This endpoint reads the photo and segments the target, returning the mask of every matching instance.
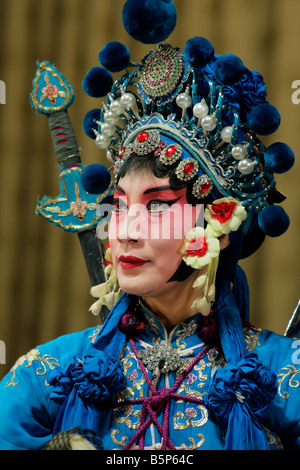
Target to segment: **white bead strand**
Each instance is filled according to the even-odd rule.
[[[242,174],[247,175],[251,173],[253,171],[255,164],[256,163],[248,158],[244,158],[244,159],[239,161],[238,165],[238,169]]]
[[[213,115],[206,115],[208,116],[204,116],[201,120],[201,125],[204,131],[212,131],[216,128],[217,124],[217,121],[215,116]]]
[[[241,144],[236,144],[238,145],[233,146],[231,152],[232,157],[237,160],[243,160],[247,155],[247,149],[245,145]]]
[[[97,148],[102,149],[106,149],[109,145],[111,141],[110,139],[105,136],[101,134],[98,134],[95,140],[95,145],[96,143]]]
[[[120,97],[120,102],[121,106],[125,109],[130,109],[133,113],[137,120],[141,119],[138,113],[135,108],[136,104],[136,98],[132,93],[128,92],[124,93],[123,91],[121,98]]]
[[[233,130],[233,126],[227,126],[223,128],[221,132],[221,137],[224,142],[228,143],[232,142],[231,141]]]
[[[198,118],[198,128],[200,125],[201,119],[207,115],[208,115],[209,111],[209,109],[204,98],[201,101],[201,102],[195,104],[193,108],[193,112],[194,116]]]
[[[182,110],[182,118],[185,116],[186,110],[192,103],[192,99],[190,95],[189,94],[189,88],[187,88],[184,93],[180,93],[176,98],[176,103]]]

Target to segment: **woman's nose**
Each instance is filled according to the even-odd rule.
[[[122,216],[119,221],[117,238],[121,241],[137,241],[145,238],[145,234],[147,233],[147,218],[145,217],[145,213],[146,209],[144,205],[140,204],[132,204],[129,208]]]

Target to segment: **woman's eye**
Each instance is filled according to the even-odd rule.
[[[127,204],[121,199],[114,199],[113,202],[113,210],[116,212],[122,212],[128,210]]]
[[[155,202],[153,203],[151,203],[148,207],[148,211],[152,213],[157,213],[164,212],[169,209],[170,206],[164,202],[165,203]]]
[[[147,208],[148,212],[153,213],[160,213],[168,211],[171,206],[176,202],[177,202],[179,198],[178,199],[167,201],[158,201],[160,200],[154,201],[150,201],[147,206]]]

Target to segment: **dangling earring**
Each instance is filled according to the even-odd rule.
[[[110,311],[112,309],[123,293],[120,288],[116,274],[112,262],[112,258],[111,249],[109,245],[107,245],[105,255],[105,260],[107,265],[104,271],[107,280],[103,283],[98,285],[91,288],[90,292],[93,297],[98,297],[98,300],[92,304],[89,310],[92,314],[96,316],[100,314],[101,308],[104,304]]]
[[[183,259],[187,264],[195,269],[201,270],[201,273],[192,286],[199,290],[199,295],[193,303],[191,307],[193,312],[199,312],[205,316],[209,315],[213,303],[215,299],[215,284],[220,252],[220,246],[219,237],[232,231],[236,231],[247,217],[246,209],[235,199],[231,198],[224,198],[214,201],[212,205],[208,205],[205,210],[204,216],[208,226],[204,229],[200,227],[195,227],[187,233],[182,249]],[[203,274],[202,269],[207,266],[206,272]]]

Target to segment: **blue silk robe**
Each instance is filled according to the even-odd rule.
[[[0,384],[0,449],[14,450],[21,449],[42,449],[51,438],[61,406],[52,399],[53,388],[49,383],[49,376],[57,368],[66,369],[73,360],[101,349],[120,357],[125,377],[124,389],[118,394],[118,398],[127,400],[127,404],[104,409],[92,408],[94,430],[99,436],[103,450],[123,449],[140,427],[142,403],[130,404],[128,400],[148,396],[149,386],[129,343],[117,327],[118,320],[129,302],[125,295],[116,309],[112,311],[104,326],[63,336],[34,349],[19,359]],[[266,331],[259,331],[253,328],[244,328],[247,351],[256,353],[260,361],[271,368],[277,375],[277,393],[269,408],[263,427],[270,449],[300,448],[300,389],[299,340],[294,340]],[[203,404],[177,399],[170,399],[169,420],[169,437],[176,449],[218,450],[224,448],[225,429],[217,423],[213,415]],[[143,309],[150,326],[140,331],[135,342],[138,349],[161,344],[174,348],[182,360],[177,370],[157,374],[153,378],[153,370],[146,370],[156,389],[171,388],[182,371],[205,345],[199,334],[197,315],[188,319],[169,332],[151,312]],[[212,348],[197,363],[181,383],[176,393],[200,399],[205,397],[210,379],[216,370],[226,364],[216,348]],[[161,449],[162,435],[153,421],[145,430],[144,449]],[[81,425],[86,426],[86,421],[81,423],[81,413],[69,413],[60,430]],[[163,411],[156,416],[162,425],[163,416]],[[135,449],[139,446],[135,442],[131,449]]]

